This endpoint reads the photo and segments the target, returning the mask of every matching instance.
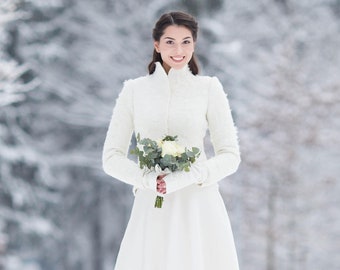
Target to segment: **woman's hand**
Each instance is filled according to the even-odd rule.
[[[163,178],[167,175],[163,174],[165,175],[159,175],[157,178],[157,192],[162,194],[166,194],[166,183],[164,179]]]

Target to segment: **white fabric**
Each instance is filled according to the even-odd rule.
[[[218,181],[235,172],[240,162],[240,157],[237,136],[227,99],[219,80],[215,77],[193,75],[187,66],[180,70],[171,69],[167,75],[159,62],[157,63],[155,72],[150,75],[127,81],[116,102],[103,150],[103,168],[106,173],[133,186],[136,191],[131,217],[117,259],[115,270],[239,270],[232,232],[226,210],[218,189]],[[160,139],[167,135],[177,135],[179,144],[190,148],[194,146],[202,150],[199,160],[193,166],[189,172],[174,172],[164,178],[167,184],[167,192],[161,209],[154,208],[156,193],[156,174],[145,175],[135,162],[127,158],[127,153],[133,132],[140,134],[141,138]],[[208,128],[214,148],[215,156],[207,160],[202,142]]]

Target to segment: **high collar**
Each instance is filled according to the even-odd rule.
[[[194,76],[190,70],[189,66],[187,65],[180,69],[175,69],[171,68],[167,74],[165,70],[160,62],[156,62],[156,66],[154,74],[156,77],[166,79],[173,83],[184,82],[191,77]]]

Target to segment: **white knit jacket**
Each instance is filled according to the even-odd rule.
[[[215,183],[236,171],[240,162],[240,156],[236,129],[232,117],[228,101],[221,84],[217,78],[213,77],[193,75],[187,66],[179,70],[171,69],[167,75],[160,63],[156,63],[156,69],[153,74],[126,81],[122,90],[116,102],[104,145],[103,154],[103,167],[105,172],[115,178],[139,188],[149,188],[155,190],[156,174],[150,174],[147,179],[142,176],[142,171],[136,163],[128,158],[127,154],[133,132],[140,134],[141,138],[160,139],[167,135],[177,135],[179,144],[190,148],[194,146],[202,150],[199,160],[194,164],[189,172],[176,172],[164,178],[167,184],[167,194],[191,184],[199,184],[203,187]],[[214,149],[215,156],[207,160],[204,150],[204,138],[208,128]]]

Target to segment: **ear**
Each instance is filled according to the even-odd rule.
[[[154,47],[157,53],[160,53],[159,46],[159,42],[158,41],[154,41]]]

